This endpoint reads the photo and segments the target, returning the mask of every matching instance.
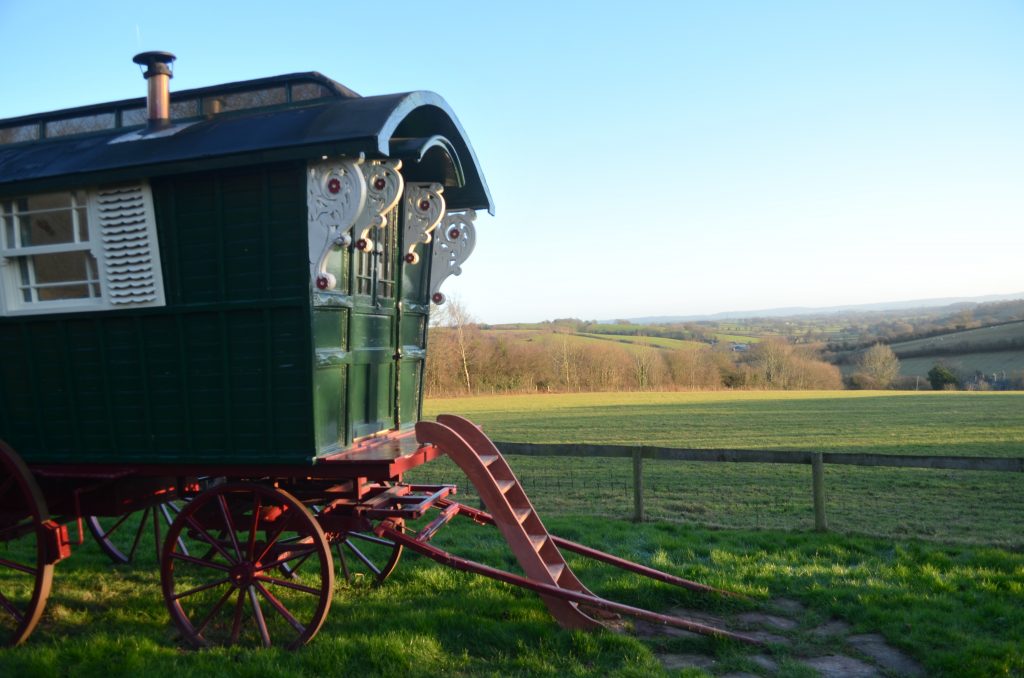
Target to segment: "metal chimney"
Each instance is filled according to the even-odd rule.
[[[148,81],[147,104],[147,110],[150,129],[164,128],[170,124],[170,103],[169,80],[173,75],[171,65],[176,58],[171,52],[150,51],[137,54],[133,59],[134,63],[147,67],[142,76]]]

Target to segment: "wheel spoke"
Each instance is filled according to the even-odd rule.
[[[346,538],[343,542],[353,553],[361,561],[376,575],[380,575],[381,571],[377,567],[366,555]]]
[[[289,552],[287,556],[266,564],[262,564],[253,571],[258,572],[262,572],[274,569],[283,565],[294,559],[302,557],[306,558],[317,551],[315,547],[308,547],[310,548],[300,551],[295,551]]]
[[[299,562],[293,565],[288,565],[288,572],[289,576],[296,576],[299,570],[305,563],[309,558],[315,551],[312,550],[302,556]]]
[[[230,566],[225,565],[213,562],[209,560],[197,558],[192,556],[175,552],[168,554],[170,558],[171,558],[204,567],[226,572],[230,571]]]
[[[220,511],[225,523],[227,530],[229,536],[237,558],[239,563],[242,559],[242,552],[237,539],[236,530],[228,509],[226,497],[222,494],[217,496],[217,501]]]
[[[294,629],[300,633],[304,633],[306,629],[284,606],[277,598],[260,583],[256,581],[255,586],[260,593],[266,598],[271,605]]]
[[[347,560],[340,542],[335,544],[335,549],[339,558],[345,580],[351,582],[351,575],[348,567]]]
[[[233,587],[228,589],[211,609],[203,619],[200,624],[195,627],[195,634],[200,635],[219,610],[223,607],[235,589]]]
[[[253,514],[249,532],[249,538],[246,551],[247,556],[251,561],[255,555],[255,546],[261,509],[261,504],[259,495],[253,492]]]
[[[146,527],[147,521],[151,511],[151,507],[147,507],[144,511],[143,515],[139,522],[130,550],[127,556],[128,562],[132,561],[143,532]]]
[[[54,565],[44,542],[47,536],[42,526],[50,518],[44,497],[31,472],[17,452],[0,440],[0,493],[3,529],[1,534],[5,558],[0,558],[0,576],[4,593],[0,593],[0,644],[19,645],[30,636],[40,620],[51,588]]]
[[[24,620],[24,613],[19,609],[0,592],[0,607],[6,609],[10,615],[14,617],[15,621],[19,624]]]
[[[245,601],[245,591],[239,588],[237,601],[235,605],[233,621],[229,644],[233,645],[237,643],[240,635],[242,619],[243,606]]]
[[[23,534],[34,531],[35,527],[32,519],[28,518],[20,522],[0,530],[0,543],[10,541],[17,538]]]
[[[165,521],[168,526],[173,522],[173,518],[168,507],[173,507],[173,505],[169,503],[163,503],[159,505],[160,512],[163,516]]]
[[[6,559],[0,557],[0,567],[4,567],[18,571],[29,575],[36,576],[38,572],[38,569],[27,565]]]
[[[350,532],[346,537],[352,537],[376,544],[382,545],[391,548],[395,546],[395,542],[391,541],[371,535],[359,532]]]
[[[208,543],[225,558],[228,562],[233,564],[237,561],[231,558],[229,554],[222,548],[217,540],[212,537],[207,530],[198,524],[193,515],[186,515],[186,521],[191,527],[199,532],[203,538],[202,540]]]
[[[305,506],[287,491],[252,481],[234,481],[210,488],[183,506],[168,531],[161,559],[162,590],[172,618],[186,640],[195,646],[229,645],[295,648],[308,642],[321,627],[330,607],[334,580],[332,551],[321,528]],[[184,535],[194,555],[180,552],[176,541]],[[286,575],[302,567],[302,580],[292,580]],[[172,503],[160,512],[172,516]]]
[[[262,561],[267,555],[280,538],[287,524],[287,521],[282,520],[280,525],[274,534],[273,538],[268,538],[268,541],[259,557],[255,559],[255,562]]]
[[[318,596],[321,594],[321,590],[319,589],[267,576],[260,575],[255,577],[255,581],[263,582],[307,593],[311,595]]]
[[[161,538],[159,507],[155,507],[152,512],[155,546],[156,559],[159,560],[162,541]]]
[[[119,528],[133,513],[126,513],[119,518],[107,531],[103,532],[100,536],[101,538],[105,539]]]
[[[225,577],[225,578],[201,585],[189,590],[180,593],[176,593],[172,598],[174,600],[179,600],[205,590],[208,590],[230,582],[229,578]]]
[[[262,643],[265,648],[271,647],[271,641],[268,628],[260,604],[254,585],[247,588],[251,603],[255,620],[260,634]]]
[[[178,547],[183,554],[189,555],[189,551],[183,539],[180,535],[176,540]]]

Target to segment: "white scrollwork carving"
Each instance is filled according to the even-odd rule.
[[[371,231],[376,227],[387,227],[387,213],[397,205],[404,187],[404,180],[399,171],[402,165],[402,160],[373,160],[361,166],[367,188],[367,198],[364,211],[358,218],[352,237],[358,250],[372,251],[375,245],[371,238]]]
[[[434,238],[430,285],[431,301],[439,305],[444,303],[446,297],[438,290],[448,277],[462,274],[461,266],[470,255],[475,247],[475,228],[473,223],[476,218],[476,213],[473,209],[459,212],[450,212],[445,215]]]
[[[310,164],[307,175],[308,234],[311,278],[318,290],[332,290],[338,282],[325,270],[327,258],[333,248],[348,246],[353,241],[349,233],[364,208],[367,198],[367,184],[360,166],[363,161],[362,157],[355,159],[336,160]]]
[[[440,222],[445,212],[445,204],[442,185],[435,183],[420,184],[414,183],[407,186],[405,193],[404,242],[406,247],[405,262],[409,264],[416,264],[420,260],[414,249],[419,244],[427,244],[431,242],[431,234]]]

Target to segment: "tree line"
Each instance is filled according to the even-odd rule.
[[[613,341],[583,340],[570,329],[539,332],[531,340],[501,332],[484,332],[458,303],[450,302],[441,307],[436,324],[430,328],[425,387],[428,396],[506,393],[672,390],[708,390],[730,388],[765,389],[835,389],[844,387],[839,369],[823,361],[815,347],[793,345],[782,338],[769,338],[750,347],[749,351],[738,353],[723,343],[716,346],[700,344],[680,349],[668,349],[642,344],[624,344]]]

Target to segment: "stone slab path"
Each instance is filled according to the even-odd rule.
[[[760,678],[795,674],[803,676],[816,674],[824,678],[920,678],[926,675],[922,666],[912,658],[889,644],[881,634],[851,634],[851,625],[839,618],[816,624],[800,602],[784,598],[778,598],[764,605],[762,610],[731,615],[715,614],[679,608],[670,610],[669,614],[753,636],[768,645],[762,648],[750,647],[750,654],[741,658],[742,670],[728,672],[712,654],[700,652],[700,647],[704,640],[701,636],[680,629],[639,621],[634,624],[634,632],[639,636],[654,640],[661,639],[677,645],[676,639],[694,642],[685,652],[660,652],[655,654],[666,670],[698,669],[722,678]],[[738,661],[731,659],[729,665],[736,665]]]

